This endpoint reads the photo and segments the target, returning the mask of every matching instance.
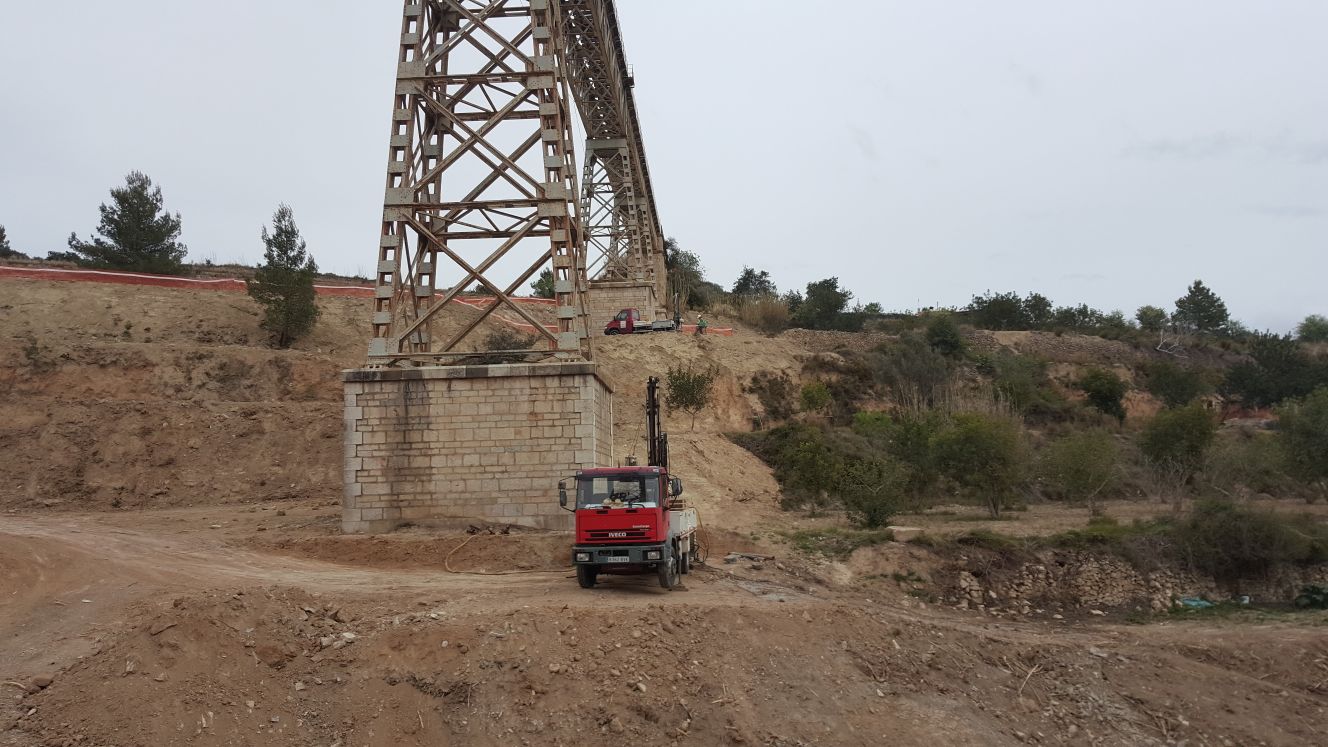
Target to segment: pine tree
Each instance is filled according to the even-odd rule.
[[[1196,280],[1189,288],[1186,295],[1176,301],[1176,311],[1172,318],[1175,322],[1185,325],[1199,333],[1219,333],[1227,331],[1230,321],[1230,315],[1224,302],[1200,280]]]
[[[552,269],[545,269],[539,276],[536,281],[532,282],[531,288],[536,298],[550,299],[555,298],[555,279]]]
[[[124,188],[111,189],[112,203],[100,206],[101,221],[96,232],[101,235],[88,242],[79,241],[77,234],[70,234],[68,246],[79,258],[80,265],[169,274],[181,274],[187,248],[179,239],[181,231],[181,216],[164,211],[161,188],[154,186],[151,179],[141,172],[132,172],[127,176]]]
[[[26,255],[12,249],[4,226],[0,224],[0,259],[20,258],[27,259]]]
[[[318,268],[312,257],[307,254],[307,244],[302,238],[293,218],[293,210],[283,203],[274,214],[272,233],[265,227],[262,231],[262,239],[265,245],[264,261],[248,284],[248,294],[266,308],[262,327],[273,334],[275,345],[285,348],[312,329],[319,315],[315,297],[314,279]]]

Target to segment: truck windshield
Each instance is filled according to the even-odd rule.
[[[659,506],[659,478],[627,475],[619,477],[606,477],[584,478],[578,481],[578,507],[583,509],[592,508],[618,507],[655,508]]]

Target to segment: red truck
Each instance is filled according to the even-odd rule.
[[[606,326],[604,330],[605,335],[633,334],[657,332],[673,332],[678,330],[677,326],[672,320],[644,321],[639,308],[622,309]]]
[[[589,469],[578,472],[572,481],[559,482],[560,506],[575,513],[575,542],[571,553],[581,588],[593,588],[602,574],[619,575],[656,574],[661,588],[670,589],[703,558],[698,538],[699,514],[682,500],[682,481],[668,473],[668,436],[660,430],[659,379],[651,377],[647,389],[648,466]]]

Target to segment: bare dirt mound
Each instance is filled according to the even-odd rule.
[[[530,532],[506,535],[481,533],[444,536],[399,533],[388,536],[340,536],[284,538],[273,541],[252,543],[253,548],[279,554],[346,565],[383,569],[419,570],[424,569],[474,573],[508,573],[514,571],[543,571],[570,570],[569,555],[572,540],[570,534]]]
[[[341,491],[341,370],[363,363],[370,301],[352,298],[320,298],[321,317],[313,333],[291,350],[272,350],[258,324],[259,308],[245,296],[207,291],[7,279],[0,281],[0,454],[0,508],[101,509],[242,503],[276,499],[339,499]],[[480,313],[460,306],[439,333],[450,334]],[[480,333],[506,326],[499,322],[486,322]]]

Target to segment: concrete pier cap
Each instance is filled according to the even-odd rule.
[[[345,454],[342,528],[346,534],[387,533],[407,524],[459,526],[478,521],[513,524],[546,529],[570,529],[572,516],[557,505],[557,482],[581,469],[614,464],[613,431],[613,390],[592,362],[409,368],[356,369],[343,371]]]

